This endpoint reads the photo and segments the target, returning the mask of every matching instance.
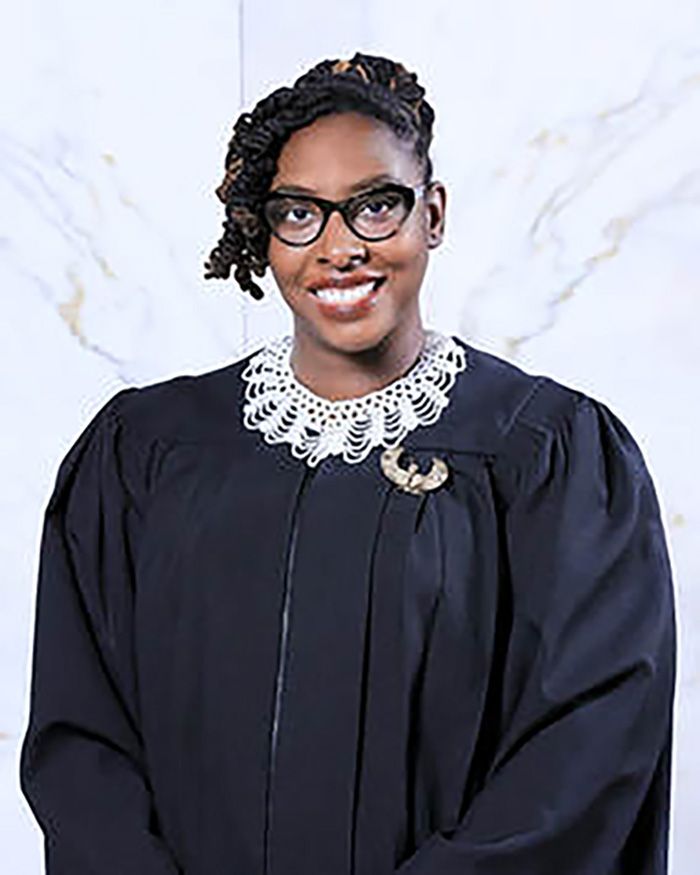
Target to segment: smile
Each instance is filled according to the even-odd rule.
[[[346,305],[358,303],[367,298],[379,289],[386,279],[385,277],[381,277],[373,281],[345,288],[340,288],[329,286],[311,290],[314,295],[323,303],[333,305]]]

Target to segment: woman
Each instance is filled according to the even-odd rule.
[[[671,733],[675,657],[672,580],[655,490],[640,450],[625,426],[601,401],[422,325],[418,299],[430,251],[443,240],[446,194],[428,158],[433,114],[414,75],[390,60],[358,53],[349,61],[324,61],[236,122],[218,195],[226,206],[225,233],[207,262],[207,276],[234,277],[253,297],[268,264],[294,319],[294,332],[221,369],[121,391],[99,411],[63,460],[46,512],[42,544],[30,720],[21,756],[22,787],[44,832],[48,874],[356,875],[658,875],[666,870]]]

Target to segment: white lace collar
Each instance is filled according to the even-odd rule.
[[[382,388],[356,398],[329,400],[312,392],[297,379],[290,365],[293,340],[291,334],[274,338],[253,356],[240,376],[246,381],[243,420],[246,428],[260,431],[269,444],[290,443],[292,454],[312,467],[329,455],[340,455],[348,463],[361,462],[375,446],[396,447],[412,429],[435,422],[449,402],[448,393],[460,372],[467,367],[465,350],[452,337],[426,329],[424,346],[417,361],[408,373]]]

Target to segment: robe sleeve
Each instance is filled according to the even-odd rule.
[[[133,604],[132,561],[139,520],[138,508],[126,482],[140,463],[138,445],[125,445],[122,424],[116,411],[122,396],[137,389],[123,389],[100,409],[77,439],[61,463],[43,518],[36,605],[29,720],[21,749],[20,772],[21,788],[44,834],[46,875],[125,875],[175,875],[179,871],[159,832],[138,725],[131,614]]]
[[[468,799],[454,827],[431,834],[395,871],[401,875],[657,875],[666,874],[675,660],[674,601],[670,563],[655,490],[640,450],[624,424],[601,402],[577,392],[575,403],[555,428],[524,419],[511,444],[538,445],[527,464],[514,460],[515,449],[498,464],[503,484],[508,478],[513,489],[502,510],[505,572],[511,608],[504,652],[493,682],[500,708],[492,756],[475,793]]]

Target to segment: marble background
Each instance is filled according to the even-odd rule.
[[[437,175],[448,187],[447,240],[432,258],[424,292],[426,321],[533,371],[546,373],[603,399],[625,420],[645,452],[661,501],[676,576],[680,651],[673,803],[672,873],[694,874],[700,849],[692,808],[700,803],[700,748],[692,731],[700,724],[700,610],[698,529],[697,401],[700,258],[700,0],[587,0],[503,0],[454,2],[298,0],[294,3],[221,0],[123,0],[117,5],[84,0],[25,0],[6,9],[0,34],[0,348],[5,426],[0,433],[3,573],[0,621],[0,841],[4,871],[25,875],[40,873],[40,838],[17,788],[16,759],[26,713],[31,627],[41,516],[60,458],[100,404],[122,387],[215,368],[237,358],[264,337],[290,327],[268,276],[269,299],[261,304],[246,299],[231,282],[202,280],[202,262],[219,236],[222,215],[215,194],[233,121],[241,111],[324,57],[349,57],[356,49],[395,57],[418,74],[437,113],[433,156]]]

